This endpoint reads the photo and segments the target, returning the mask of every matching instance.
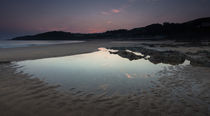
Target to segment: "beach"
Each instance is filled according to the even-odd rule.
[[[197,60],[197,58],[206,58],[205,63],[209,61],[207,55],[198,51],[210,51],[210,46],[188,46],[188,43],[176,43],[172,41],[122,41],[114,41],[105,40],[101,41],[89,41],[81,43],[75,43],[55,45],[39,46],[35,46],[24,48],[0,48],[0,116],[49,116],[47,115],[55,116],[108,116],[140,116],[138,115],[147,116],[194,116],[205,116],[210,115],[210,68]],[[139,90],[138,94],[121,95],[115,94],[109,96],[105,94],[97,94],[79,91],[72,89],[67,92],[56,90],[61,85],[51,85],[37,78],[31,78],[31,75],[16,71],[17,67],[11,64],[11,62],[55,57],[67,56],[93,52],[98,50],[98,48],[124,48],[133,49],[132,47],[142,48],[150,50],[157,50],[157,52],[164,51],[175,51],[185,55],[187,59],[197,63],[196,65],[193,64],[185,67],[179,66],[174,66],[163,70],[157,73],[161,77],[155,82],[151,82],[153,86],[146,91],[144,90]]]
[[[177,1],[173,0],[43,0],[0,0],[0,107],[0,116],[210,116],[210,9],[210,0],[183,0]]]

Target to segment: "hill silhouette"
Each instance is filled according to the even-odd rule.
[[[206,17],[208,18],[202,18],[182,23],[170,23],[166,22],[162,24],[152,24],[145,27],[136,28],[129,30],[125,29],[121,29],[117,30],[107,31],[103,33],[87,34],[74,33],[58,31],[53,31],[39,34],[30,36],[25,36],[13,38],[12,40],[83,40],[104,39],[115,39],[128,40],[133,39],[137,40],[146,39],[168,39],[185,40],[189,40],[194,41],[203,39],[208,40],[210,40],[210,17]]]

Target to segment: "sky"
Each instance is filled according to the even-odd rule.
[[[43,32],[52,31],[62,31],[78,33],[94,33],[103,32],[107,30],[124,29],[130,29],[138,27],[142,27],[150,24],[155,23],[172,22],[179,23],[203,17],[210,17],[210,0],[0,0],[0,39],[5,39],[20,35],[35,34]]]

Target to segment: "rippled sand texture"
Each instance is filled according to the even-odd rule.
[[[207,68],[193,67],[189,66],[183,69],[178,67],[164,70],[158,74],[163,75],[157,83],[152,82],[154,86],[150,88],[150,91],[141,90],[135,94],[123,96],[116,95],[110,96],[105,95],[107,94],[96,95],[89,93],[85,93],[81,91],[76,91],[73,89],[68,92],[62,92],[55,90],[59,85],[51,86],[37,79],[30,79],[29,75],[17,74],[14,73],[15,69],[8,64],[0,64],[0,116],[137,116],[141,115],[146,116],[193,116],[205,116],[210,115],[210,83],[209,79],[210,75],[210,70]]]

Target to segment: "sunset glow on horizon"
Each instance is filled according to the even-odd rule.
[[[90,0],[86,1],[82,0],[27,0],[16,1],[6,0],[0,0],[0,13],[2,14],[0,17],[0,37],[7,34],[33,34],[42,32],[53,31],[63,31],[77,33],[95,33],[104,32],[108,30],[123,29],[130,29],[134,28],[141,27],[154,23],[173,22],[177,23],[195,19],[197,18],[206,17],[210,16],[210,0],[180,0],[176,1],[172,0],[119,0],[115,1],[111,0]]]

